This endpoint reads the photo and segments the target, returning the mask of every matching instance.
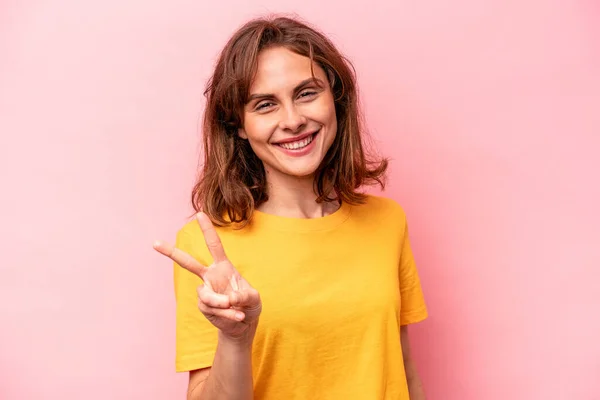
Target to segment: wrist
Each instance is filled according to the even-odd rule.
[[[256,325],[254,326],[250,326],[244,333],[239,336],[231,336],[227,335],[220,331],[218,333],[218,342],[223,345],[241,350],[251,350],[256,331]]]

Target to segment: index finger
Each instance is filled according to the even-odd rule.
[[[211,221],[207,215],[200,211],[197,215],[197,219],[201,229],[203,233],[204,238],[209,251],[212,256],[215,263],[217,263],[228,260],[226,255],[220,239]]]
[[[180,266],[193,273],[199,277],[203,279],[205,272],[207,268],[199,263],[196,259],[187,253],[179,249],[168,243],[160,241],[156,241],[153,246],[155,250],[171,259],[175,262]]]

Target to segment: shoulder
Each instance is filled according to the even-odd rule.
[[[186,223],[179,229],[177,233],[177,237],[190,237],[196,239],[202,239],[203,235],[198,223],[195,217]]]
[[[198,223],[195,219],[192,219],[186,223],[178,230],[176,234],[175,247],[191,255],[198,260],[203,260],[200,262],[204,262],[205,255],[206,253],[203,245],[204,243],[204,237]]]
[[[371,218],[376,217],[380,217],[398,222],[406,219],[406,215],[402,206],[395,200],[391,198],[368,194],[365,203],[354,207],[353,213],[356,214]]]
[[[363,204],[352,206],[351,213],[351,219],[354,223],[349,226],[355,227],[362,232],[369,232],[369,234],[376,234],[380,237],[385,236],[387,240],[396,240],[403,235],[407,228],[407,220],[405,212],[403,208],[396,200],[386,197],[372,195],[368,195],[365,202]]]
[[[196,219],[194,217],[186,223],[177,231],[176,238],[176,247],[188,253],[205,265],[212,263],[212,257],[204,239],[204,235]],[[249,236],[248,229],[236,229],[232,226],[228,226],[220,227],[216,226],[215,229],[223,245],[226,250],[232,250],[238,247],[245,237]]]
[[[177,234],[177,238],[189,238],[196,241],[198,240],[202,241],[204,240],[204,236],[198,222],[195,217],[186,223],[178,230]],[[235,229],[231,226],[223,227],[215,226],[215,229],[220,237],[230,235]]]

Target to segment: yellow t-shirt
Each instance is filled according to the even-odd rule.
[[[427,311],[409,242],[405,213],[395,201],[370,195],[366,204],[355,206],[344,204],[334,213],[323,218],[307,219],[279,217],[257,211],[251,224],[241,230],[217,228],[227,255],[238,271],[260,292],[263,308],[253,346],[253,373],[255,400],[325,399],[338,400],[392,400],[409,399],[400,340],[400,326],[426,319]],[[176,372],[211,367],[217,344],[217,331],[199,311],[196,288],[201,284],[201,279],[175,264],[175,288],[177,304],[176,345]],[[189,253],[206,266],[213,263],[197,221],[190,221],[177,234],[177,247]]]

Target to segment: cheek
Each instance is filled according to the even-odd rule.
[[[335,105],[332,96],[324,96],[319,105],[318,103],[317,109],[320,115],[319,119],[331,127],[337,127],[337,120],[336,116]]]
[[[245,131],[247,135],[250,142],[261,142],[268,141],[271,135],[272,127],[267,118],[254,118],[246,121],[244,125]]]
[[[327,110],[323,118],[324,121],[327,121],[331,136],[335,136],[337,132],[338,125],[337,124],[337,118],[334,106],[325,109]]]
[[[329,114],[328,115],[328,134],[326,140],[326,147],[329,148],[333,143],[334,142],[339,130],[338,125],[336,113],[334,108],[332,107]]]

